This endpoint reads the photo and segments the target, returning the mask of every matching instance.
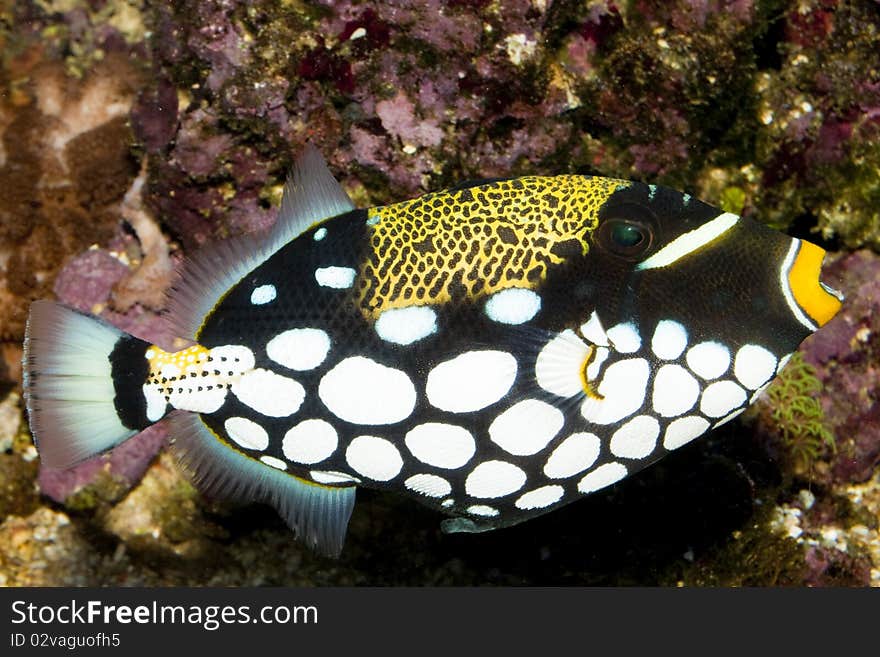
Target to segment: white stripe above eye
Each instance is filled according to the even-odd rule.
[[[726,232],[738,222],[739,216],[728,212],[720,215],[697,228],[681,235],[644,261],[637,265],[638,270],[654,269],[668,266],[708,244]]]

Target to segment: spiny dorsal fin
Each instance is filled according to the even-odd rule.
[[[283,246],[300,235],[317,222],[353,210],[355,206],[329,171],[323,158],[314,146],[308,144],[298,158],[285,185],[280,212],[274,226],[266,233],[215,241],[205,246],[183,265],[169,299],[167,319],[174,336],[187,339],[195,339],[204,319],[231,288]]]
[[[229,447],[224,446],[196,414],[175,412],[168,419],[175,449],[184,467],[193,477],[197,486],[203,491],[223,497],[259,501],[273,506],[300,540],[323,554],[337,557],[342,550],[348,523],[355,501],[355,487],[331,487],[311,483],[249,458]]]

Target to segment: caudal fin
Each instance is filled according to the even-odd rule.
[[[110,449],[131,437],[150,424],[139,410],[143,394],[138,394],[145,379],[147,361],[142,357],[149,345],[99,319],[50,301],[36,301],[31,305],[24,344],[23,369],[24,394],[34,440],[43,463],[49,467],[63,468]]]

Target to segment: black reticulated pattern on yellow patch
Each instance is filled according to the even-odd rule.
[[[480,298],[502,289],[513,287],[535,288],[545,278],[550,267],[560,264],[571,256],[582,256],[588,251],[588,236],[596,227],[599,208],[615,191],[630,184],[621,180],[581,176],[536,177],[532,176],[435,193],[411,200],[369,210],[369,246],[358,280],[359,299],[364,316],[374,318],[387,309]]]

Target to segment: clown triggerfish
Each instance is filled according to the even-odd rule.
[[[475,532],[513,525],[605,488],[736,416],[758,397],[804,338],[835,315],[843,297],[819,280],[824,250],[664,187],[584,175],[538,176],[475,182],[383,207],[356,209],[314,148],[308,147],[293,168],[276,224],[267,235],[222,241],[205,248],[186,268],[168,304],[176,335],[193,345],[172,354],[100,320],[46,300],[31,305],[24,356],[26,406],[39,453],[46,466],[66,467],[114,447],[166,416],[184,464],[207,490],[271,503],[303,541],[329,555],[340,553],[358,486],[405,493],[449,516],[441,525],[446,532]]]

